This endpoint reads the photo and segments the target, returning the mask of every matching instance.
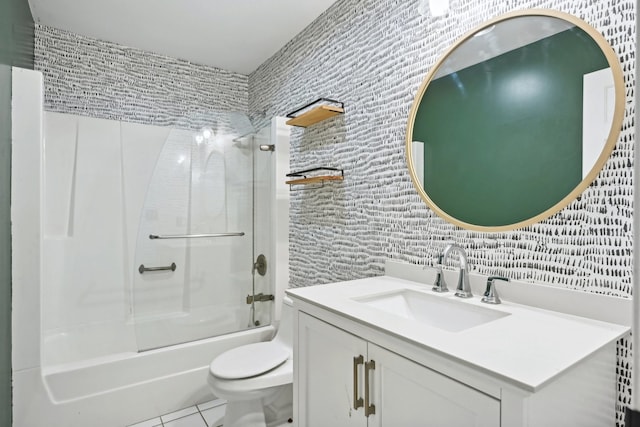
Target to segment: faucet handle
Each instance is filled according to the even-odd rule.
[[[425,270],[429,268],[435,268],[440,269],[442,265],[442,254],[438,254],[437,256],[432,257],[430,261],[424,263],[423,270]]]
[[[487,280],[487,284],[485,292],[483,297],[481,300],[482,302],[490,304],[500,304],[501,301],[498,295],[497,290],[495,287],[495,280],[501,280],[509,282],[511,279],[499,276],[490,276]]]
[[[439,255],[433,258],[431,265],[425,264],[422,270],[429,268],[434,268],[436,271],[436,277],[432,289],[435,292],[448,292],[449,290],[447,287],[442,270],[442,261],[443,257],[441,253]]]
[[[436,271],[436,278],[433,286],[432,291],[440,293],[448,292],[449,290],[446,283],[442,269],[442,256],[441,253],[438,257],[438,261],[436,267],[435,265]]]

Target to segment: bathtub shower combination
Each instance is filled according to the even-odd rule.
[[[220,113],[185,118],[184,124],[173,129],[55,113],[44,113],[43,171],[41,177],[40,245],[41,271],[39,289],[41,304],[40,367],[15,374],[15,425],[92,426],[117,427],[212,399],[206,380],[208,365],[217,354],[239,345],[267,340],[273,336],[274,296],[284,292],[276,290],[273,270],[276,248],[272,234],[275,211],[274,152],[260,150],[277,139],[277,122],[255,133],[244,114]],[[266,260],[266,273],[256,261],[261,254]]]

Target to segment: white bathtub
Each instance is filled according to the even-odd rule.
[[[212,399],[206,380],[208,365],[215,356],[228,349],[241,345],[270,339],[275,331],[273,327],[267,326],[246,331],[140,353],[123,353],[82,361],[26,370],[14,373],[14,398],[14,418],[13,427],[32,427],[43,425],[50,427],[121,427]]]

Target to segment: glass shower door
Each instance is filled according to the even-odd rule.
[[[256,326],[246,298],[253,292],[254,232],[254,178],[255,149],[252,137],[240,137],[233,127],[222,124],[217,127],[200,126],[197,131],[175,129],[171,131],[159,156],[147,193],[140,220],[135,258],[134,301],[134,319],[139,351],[147,350],[239,331]]]

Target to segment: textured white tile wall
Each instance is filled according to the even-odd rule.
[[[635,8],[633,1],[453,1],[450,14],[440,20],[416,14],[417,2],[369,0],[345,0],[339,2],[249,77],[250,109],[258,121],[264,112],[282,114],[318,96],[328,96],[346,102],[346,115],[305,130],[295,129],[292,142],[292,169],[322,164],[345,168],[345,182],[324,190],[300,192],[293,200],[292,285],[300,286],[381,273],[387,256],[420,264],[454,240],[469,250],[471,263],[480,273],[489,274],[508,270],[511,277],[624,297],[630,294],[631,272],[631,167],[633,147],[632,113],[633,109]],[[514,232],[502,233],[471,232],[451,225],[437,217],[422,203],[412,185],[406,167],[404,148],[405,129],[412,101],[423,78],[442,52],[460,36],[485,20],[505,12],[529,7],[558,9],[581,17],[603,33],[619,54],[624,69],[628,96],[624,127],[613,155],[594,183],[581,197],[560,213],[543,222]]]
[[[36,24],[35,68],[44,73],[45,89],[45,109],[49,111],[84,115],[93,117],[162,126],[183,125],[185,116],[210,115],[214,112],[227,111],[246,112],[248,99],[247,76],[213,67],[201,65],[107,42],[100,41],[50,27]]]
[[[466,248],[474,270],[482,274],[503,274],[516,279],[629,298],[632,275],[632,185],[634,92],[635,80],[635,5],[633,0],[451,0],[451,12],[442,19],[418,14],[418,0],[341,0],[249,76],[249,107],[255,121],[265,121],[273,114],[282,115],[322,95],[345,102],[346,114],[313,127],[293,130],[291,144],[291,169],[323,165],[345,168],[345,181],[319,190],[294,192],[291,199],[290,258],[291,286],[305,286],[382,274],[386,258],[416,263],[425,263],[448,243],[455,242]],[[458,38],[486,20],[506,12],[529,8],[549,8],[576,15],[599,30],[618,53],[624,72],[627,98],[624,125],[614,152],[595,182],[573,203],[549,219],[514,232],[490,233],[466,231],[443,221],[427,208],[415,191],[406,168],[405,133],[410,107],[420,84],[440,55]],[[629,403],[630,345],[626,339],[618,343],[619,386],[617,424],[622,425],[622,408]]]

